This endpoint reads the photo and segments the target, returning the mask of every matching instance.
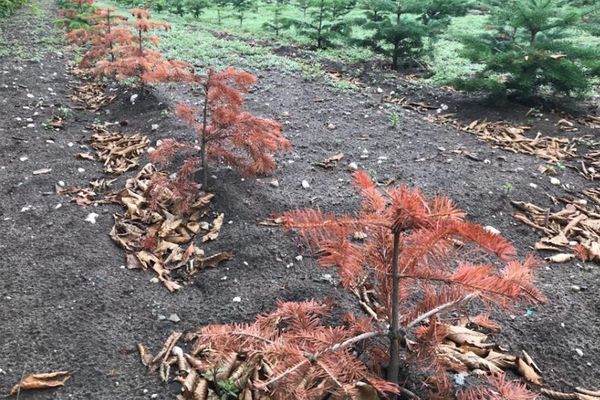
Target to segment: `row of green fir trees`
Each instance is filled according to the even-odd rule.
[[[0,0],[0,17],[5,17],[12,14],[14,11],[29,1],[27,0]]]
[[[278,36],[283,30],[294,29],[295,33],[308,38],[316,49],[347,45],[366,47],[389,58],[394,69],[420,64],[430,55],[435,41],[449,26],[453,17],[474,13],[484,13],[488,19],[485,29],[476,34],[465,34],[457,39],[465,45],[462,56],[482,66],[481,70],[466,78],[455,79],[452,83],[461,89],[469,91],[485,91],[501,95],[511,94],[526,97],[543,93],[550,93],[579,98],[590,95],[600,75],[600,48],[591,41],[585,44],[577,40],[579,34],[585,31],[585,37],[600,36],[600,0],[324,0],[116,0],[128,6],[143,6],[180,15],[189,13],[199,18],[206,9],[217,9],[217,24],[226,16],[235,16],[241,25],[252,12],[271,15],[263,27]],[[352,27],[360,26],[368,34],[359,39],[351,35]],[[300,12],[292,13],[300,17],[288,17],[289,7],[297,7]]]

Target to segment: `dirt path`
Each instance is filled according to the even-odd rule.
[[[11,56],[0,57],[0,231],[0,393],[4,393],[25,373],[70,368],[76,372],[64,389],[21,395],[21,399],[121,399],[168,398],[169,388],[160,388],[156,377],[148,376],[139,362],[134,346],[141,340],[155,349],[173,329],[184,330],[208,323],[250,320],[256,313],[271,308],[276,298],[296,300],[329,296],[348,307],[353,303],[349,297],[329,283],[307,255],[300,261],[297,244],[274,228],[257,227],[256,222],[276,211],[316,204],[327,210],[340,210],[355,206],[346,164],[354,161],[383,181],[391,178],[435,192],[446,192],[477,222],[498,228],[526,254],[536,238],[532,231],[512,220],[509,202],[504,196],[505,184],[511,183],[513,199],[547,203],[544,192],[556,195],[562,193],[537,171],[539,159],[495,150],[466,133],[430,124],[407,112],[393,131],[379,104],[368,95],[333,91],[321,82],[306,82],[300,77],[272,71],[252,71],[260,77],[257,89],[249,98],[252,110],[283,122],[295,151],[281,157],[279,170],[273,178],[242,180],[232,170],[218,169],[211,184],[217,196],[215,210],[226,214],[226,223],[215,249],[233,250],[236,258],[221,268],[200,273],[193,285],[173,295],[150,281],[152,274],[121,269],[123,254],[108,237],[116,207],[79,207],[54,193],[54,184],[83,185],[103,175],[100,164],[75,158],[89,135],[84,128],[95,120],[115,122],[126,121],[125,131],[146,133],[153,142],[160,137],[181,137],[189,135],[164,109],[175,99],[191,96],[184,88],[172,93],[163,89],[132,106],[127,92],[98,115],[77,111],[68,115],[64,131],[47,130],[41,125],[68,105],[66,59],[60,48],[49,45],[60,32],[52,27],[53,0],[41,0],[43,14],[35,16],[27,8],[1,26],[13,49],[24,49],[34,61],[16,61]],[[600,335],[600,271],[594,264],[578,266],[572,263],[542,269],[540,286],[552,303],[542,307],[516,309],[513,318],[504,318],[501,341],[514,350],[527,349],[543,370],[546,381],[554,387],[570,385],[600,388],[600,347],[597,339]],[[321,170],[313,164],[341,151],[347,156],[334,170]],[[449,151],[462,147],[491,163],[477,162]],[[582,188],[587,183],[569,170],[561,180]],[[178,325],[161,319],[175,312],[182,320]],[[84,220],[90,211],[100,214],[95,225]],[[571,285],[587,287],[587,291],[573,292]],[[51,172],[33,176],[33,171],[49,168]],[[26,34],[29,26],[35,26],[38,34]],[[310,189],[301,188],[303,179],[309,180]],[[150,131],[153,124],[160,125],[157,132]],[[270,184],[276,178],[280,187]],[[231,302],[238,295],[242,302]],[[581,358],[574,349],[583,350]]]

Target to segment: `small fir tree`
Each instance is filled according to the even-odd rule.
[[[243,22],[247,14],[255,5],[255,0],[230,0],[231,7],[233,8],[236,17],[239,21],[239,26],[241,27],[243,26]]]
[[[302,19],[286,18],[284,21],[284,27],[295,27],[300,34],[311,39],[317,48],[323,48],[330,47],[335,43],[350,36],[352,23],[344,17],[357,5],[355,0],[308,0],[307,17]]]
[[[118,26],[127,21],[128,18],[115,14],[115,8],[103,8],[96,9],[94,14],[87,19],[96,22],[88,29],[76,29],[67,34],[66,39],[69,43],[86,48],[86,50],[79,67],[88,68],[94,66],[99,61],[103,59],[107,59],[111,62],[116,61],[115,48],[121,43],[127,43],[133,40],[132,32],[129,29]]]
[[[205,189],[208,182],[209,160],[221,160],[248,175],[270,174],[276,167],[272,154],[281,149],[290,149],[290,143],[281,135],[281,125],[272,120],[257,117],[245,111],[243,95],[248,92],[257,79],[248,73],[229,68],[219,72],[209,69],[205,77],[198,79],[204,91],[204,102],[200,109],[186,104],[179,104],[176,114],[197,133],[200,148],[191,144],[172,141],[163,142],[150,156],[153,161],[165,166],[171,162],[175,154],[182,152],[199,152],[199,156],[191,157],[195,164],[201,167],[203,172],[202,184]]]
[[[113,51],[115,55],[114,62],[108,59],[100,60],[96,65],[95,72],[102,76],[114,77],[119,80],[133,79],[142,91],[146,84],[163,82],[184,81],[194,80],[193,69],[190,64],[181,61],[164,59],[161,53],[153,47],[159,44],[159,38],[148,33],[153,30],[160,29],[169,30],[170,26],[165,22],[149,20],[150,14],[147,10],[139,9],[134,9],[130,12],[136,19],[127,23],[133,33],[129,39],[120,43]]]
[[[90,27],[88,16],[93,13],[95,0],[68,0],[60,3],[61,7],[58,14],[60,18],[57,23],[62,25],[69,31],[80,29],[86,29]]]
[[[399,68],[401,60],[406,65],[413,64],[424,56],[426,40],[432,40],[448,26],[451,16],[464,15],[468,9],[469,3],[465,0],[364,0],[363,8],[366,17],[362,22],[366,29],[373,32],[371,36],[361,42],[374,50],[391,58],[393,68]]]
[[[302,11],[303,17],[304,18],[306,18],[308,7],[309,9],[310,4],[310,0],[296,0],[294,4]]]
[[[571,8],[555,0],[513,0],[497,3],[493,8],[490,20],[493,29],[476,36],[470,36],[463,38],[465,56],[473,62],[483,64],[483,69],[471,77],[454,81],[458,87],[469,91],[482,90],[501,95],[509,94],[521,97],[529,97],[545,92],[552,92],[566,96],[579,97],[585,95],[590,88],[594,79],[600,75],[600,48],[593,45],[581,46],[570,40],[566,30],[575,26],[582,17]]]
[[[446,197],[436,197],[428,201],[419,190],[411,190],[405,186],[381,191],[365,172],[357,172],[354,180],[362,195],[362,208],[354,215],[337,216],[312,209],[287,212],[283,218],[286,228],[297,230],[317,255],[321,266],[336,269],[343,286],[347,288],[355,287],[366,279],[372,279],[373,288],[384,315],[383,328],[389,339],[387,379],[398,384],[400,365],[400,352],[408,337],[416,337],[423,347],[416,360],[416,365],[434,372],[441,391],[446,381],[443,361],[436,358],[435,347],[441,338],[439,324],[452,311],[460,313],[464,304],[476,300],[487,306],[494,304],[507,308],[515,301],[542,302],[544,298],[533,282],[536,263],[532,258],[520,263],[515,258],[516,250],[505,239],[479,226],[465,221],[463,212],[459,210]],[[428,319],[429,325],[421,326]]]
[[[221,25],[224,11],[231,5],[231,0],[214,0],[213,4],[215,5],[217,12],[217,21],[218,25]]]
[[[281,30],[285,29],[286,25],[283,20],[282,15],[286,5],[289,3],[289,0],[274,0],[270,3],[272,3],[273,16],[271,21],[264,23],[263,26],[265,29],[274,33],[277,38]]]
[[[185,14],[185,10],[186,4],[185,0],[170,0],[169,3],[169,11],[174,14],[180,16],[184,16]]]
[[[187,0],[186,3],[186,7],[189,12],[195,17],[193,18],[199,19],[200,15],[204,12],[204,10],[210,6],[210,4],[208,0]]]

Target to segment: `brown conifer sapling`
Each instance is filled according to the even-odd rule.
[[[200,108],[193,107],[187,104],[178,104],[176,113],[198,135],[199,147],[189,143],[183,143],[171,140],[165,141],[151,155],[151,160],[164,166],[170,162],[175,154],[181,151],[198,151],[197,163],[203,170],[202,185],[206,188],[208,181],[209,160],[220,160],[240,170],[246,175],[258,175],[272,173],[276,166],[272,155],[277,151],[291,148],[289,141],[283,137],[280,124],[273,120],[258,117],[244,110],[244,96],[256,81],[255,77],[250,74],[230,67],[220,72],[209,69],[204,77],[197,79],[203,89],[204,101]]]
[[[354,181],[363,198],[361,210],[354,215],[337,216],[313,209],[299,210],[286,213],[283,218],[285,227],[297,230],[317,256],[321,266],[336,269],[344,287],[351,288],[370,278],[380,308],[377,313],[381,320],[374,331],[361,335],[360,340],[385,334],[388,338],[387,360],[382,364],[387,365],[387,379],[396,385],[399,381],[401,347],[406,347],[408,339],[415,341],[419,347],[415,364],[434,371],[439,394],[447,390],[445,361],[436,356],[435,349],[444,335],[444,325],[440,323],[450,311],[463,313],[465,303],[479,300],[482,305],[506,307],[517,301],[541,302],[545,299],[534,284],[534,270],[537,264],[531,257],[522,262],[515,259],[516,251],[508,241],[478,225],[466,222],[464,213],[455,207],[448,198],[441,196],[427,199],[420,190],[412,190],[405,186],[381,191],[365,172],[356,172]]]

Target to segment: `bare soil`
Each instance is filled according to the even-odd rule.
[[[338,212],[357,206],[346,165],[353,161],[380,180],[419,186],[429,193],[446,193],[478,223],[495,227],[516,244],[523,255],[529,254],[538,235],[513,219],[509,198],[550,206],[548,195],[559,196],[565,192],[537,170],[542,160],[493,148],[467,133],[425,122],[421,115],[406,111],[395,129],[389,129],[389,119],[373,86],[358,93],[337,91],[320,80],[307,82],[300,76],[274,71],[251,71],[259,77],[258,85],[247,100],[252,111],[281,121],[294,150],[279,157],[279,168],[274,177],[242,180],[234,171],[221,167],[212,170],[211,190],[216,193],[215,211],[225,213],[227,223],[210,250],[232,250],[236,258],[222,267],[200,273],[193,284],[173,295],[151,280],[153,274],[123,269],[124,255],[108,236],[116,206],[80,207],[53,192],[58,181],[80,186],[104,176],[101,164],[76,158],[90,134],[85,128],[94,121],[123,122],[123,132],[144,132],[153,142],[164,137],[189,138],[191,134],[168,111],[176,100],[192,96],[188,89],[161,88],[132,105],[129,99],[132,93],[122,90],[113,104],[97,113],[73,110],[62,131],[48,130],[41,125],[59,113],[60,107],[71,107],[68,97],[68,55],[60,49],[49,48],[38,61],[18,61],[12,58],[0,58],[0,315],[0,393],[5,394],[25,373],[69,369],[76,372],[63,389],[20,394],[21,399],[123,399],[172,398],[173,388],[159,386],[157,376],[147,375],[134,346],[141,341],[156,350],[172,330],[186,330],[206,324],[249,321],[260,311],[270,310],[278,298],[293,300],[330,297],[342,308],[353,307],[353,298],[324,278],[309,254],[303,254],[296,241],[278,229],[256,225],[272,213],[298,207],[319,205],[323,209]],[[541,267],[539,284],[550,304],[531,308],[519,305],[511,316],[499,315],[503,330],[497,340],[515,352],[526,350],[543,370],[546,383],[559,390],[575,386],[600,389],[600,270],[596,264],[571,263]],[[54,9],[53,0],[40,0],[44,15],[35,15],[28,9],[1,23],[2,34],[27,49],[40,49],[43,37],[61,34],[52,24]],[[568,168],[559,179],[577,189],[592,185]],[[332,170],[320,169],[315,163],[343,151],[345,159]],[[496,109],[479,102],[470,117],[493,116]],[[452,153],[457,148],[467,149],[489,164]],[[175,312],[182,320],[176,324],[160,318]],[[95,225],[84,220],[90,211],[100,214]],[[31,25],[42,27],[37,35],[28,34]],[[461,104],[442,98],[450,107],[466,108]],[[33,175],[33,170],[52,168],[48,174]],[[311,185],[307,190],[300,183],[306,179]],[[574,292],[571,285],[587,289]],[[513,186],[507,196],[505,184]],[[280,187],[269,184],[276,178]],[[239,295],[242,302],[231,301]],[[114,186],[122,185],[124,176]]]

